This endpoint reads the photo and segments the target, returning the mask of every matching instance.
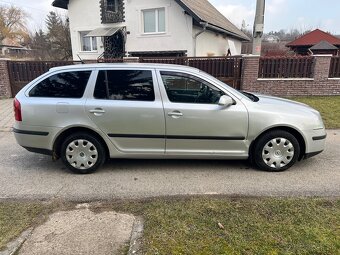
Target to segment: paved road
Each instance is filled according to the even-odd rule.
[[[84,201],[98,199],[125,198],[138,198],[173,195],[208,194],[216,194],[262,196],[340,196],[340,130],[334,131],[328,131],[328,136],[326,152],[314,158],[299,163],[289,171],[281,173],[269,173],[253,170],[245,162],[178,160],[114,160],[107,164],[97,173],[85,176],[75,175],[67,171],[60,161],[52,162],[50,157],[29,153],[16,144],[12,132],[0,132],[0,148],[1,152],[0,165],[0,198],[35,199],[45,199],[60,198],[69,200]]]
[[[10,130],[13,125],[14,120],[13,105],[13,99],[3,99],[5,100],[0,100],[0,132],[3,131],[10,131]]]

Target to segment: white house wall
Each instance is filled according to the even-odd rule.
[[[138,0],[124,0],[125,4],[125,23],[102,24],[101,19],[100,0],[70,0],[68,9],[69,13],[73,58],[74,60],[78,60],[78,55],[85,60],[93,60],[98,58],[104,51],[103,43],[101,38],[97,38],[97,42],[98,50],[91,52],[81,52],[80,31],[90,31],[102,27],[117,27],[126,26],[127,32],[126,52],[164,51],[179,51],[186,50],[188,56],[194,56],[194,42],[193,35],[199,31],[198,27],[193,27],[193,20],[191,16],[187,15],[181,7],[173,0],[150,0],[146,1]],[[211,53],[216,56],[225,55],[229,46],[228,40],[232,40],[235,46],[232,54],[236,55],[241,53],[241,42],[237,40],[228,38],[223,38],[223,36],[210,31],[206,31],[197,38],[197,56],[206,56]],[[142,9],[152,9],[154,8],[166,8],[166,33],[143,35],[143,26]]]
[[[70,0],[68,10],[69,14],[71,36],[73,57],[74,60],[79,60],[78,55],[84,60],[93,60],[98,58],[104,51],[102,40],[99,36],[97,39],[98,50],[91,52],[81,52],[81,43],[80,36],[79,32],[84,31],[90,31],[102,27],[112,27],[125,25],[123,23],[107,24],[101,24],[101,19],[100,0]]]
[[[196,56],[225,56],[230,48],[232,55],[237,55],[241,54],[241,49],[242,43],[239,41],[226,36],[222,36],[221,34],[208,30],[207,30],[201,34],[197,37],[196,46]],[[202,30],[195,26],[193,33],[196,34]]]
[[[186,15],[183,9],[173,0],[150,0],[146,1],[136,0],[126,0],[126,13],[127,29],[130,33],[127,37],[126,49],[128,52],[145,51],[173,51],[186,50],[188,55],[192,55],[192,17]],[[166,17],[166,32],[158,34],[148,35],[143,34],[143,23],[142,10],[147,9],[162,8],[165,7]]]

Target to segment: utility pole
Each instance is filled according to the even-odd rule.
[[[265,0],[257,0],[256,13],[254,25],[253,36],[253,49],[252,54],[255,55],[261,55],[262,44],[262,40],[264,29],[264,24],[265,4]]]

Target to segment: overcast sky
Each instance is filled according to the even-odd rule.
[[[284,29],[297,29],[303,31],[309,29],[319,28],[333,33],[340,34],[340,0],[266,0],[266,15],[265,28],[266,32]],[[244,19],[250,30],[253,26],[256,0],[209,0],[229,19],[240,28]],[[31,15],[30,28],[34,30],[44,26],[44,20],[49,10],[56,10],[63,14],[64,12],[51,6],[52,0],[0,0],[0,4],[7,5],[13,4],[23,8]],[[92,0],[98,2],[98,0]]]

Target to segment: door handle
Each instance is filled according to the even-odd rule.
[[[179,111],[172,111],[174,112],[170,112],[169,111],[168,116],[175,118],[178,118],[184,116],[182,115],[184,114]]]
[[[104,114],[105,112],[106,111],[100,108],[96,108],[96,109],[89,110],[89,112],[94,114],[96,116],[100,116]]]

